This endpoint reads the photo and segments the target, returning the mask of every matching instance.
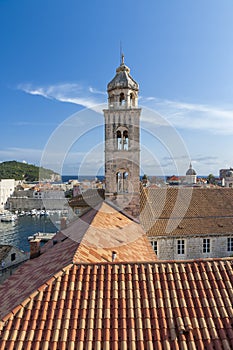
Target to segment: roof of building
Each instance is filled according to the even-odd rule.
[[[126,66],[124,62],[124,56],[122,56],[122,60],[120,65],[116,70],[116,74],[114,78],[110,81],[107,87],[108,92],[115,89],[119,89],[126,88],[138,91],[139,87],[137,82],[130,76],[130,71],[129,67]]]
[[[2,245],[1,243],[0,248],[0,261],[5,259],[8,254],[12,248],[12,246],[10,245]]]
[[[177,262],[128,263],[70,264],[54,275],[36,290],[25,298],[7,315],[2,320],[0,324],[0,349],[78,349],[130,349],[134,350],[147,349],[233,349],[233,273],[232,269],[233,259],[229,259]]]
[[[80,207],[94,207],[100,203],[103,202],[104,198],[104,189],[87,189],[86,191],[81,194],[78,195],[69,200],[69,206],[73,207],[71,208]]]
[[[176,188],[143,188],[141,194],[142,209],[140,219],[143,226],[149,236],[179,235],[200,234],[220,234],[233,233],[233,190],[230,188],[193,188],[180,187]]]
[[[65,268],[71,264],[86,263],[103,263],[112,262],[114,251],[115,255],[115,262],[148,261],[156,261],[157,258],[140,224],[119,212],[104,202],[97,207],[90,210],[78,219],[73,221],[67,228],[60,232],[42,248],[42,253],[38,258],[28,261],[18,268],[15,273],[0,286],[0,319],[4,316],[31,294],[46,284],[54,275],[59,274]]]

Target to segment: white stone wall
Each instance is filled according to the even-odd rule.
[[[233,186],[233,177],[225,177],[224,186],[228,188],[232,188]]]
[[[15,180],[13,179],[3,179],[1,180],[0,181],[0,209],[4,209],[8,198],[13,194],[15,186]]]
[[[228,253],[227,248],[227,238],[233,237],[233,234],[229,233],[229,234],[220,235],[214,234],[208,236],[204,235],[184,237],[180,236],[181,237],[153,237],[155,238],[149,237],[150,241],[157,241],[157,255],[158,259],[163,260],[184,260],[189,259],[212,258],[219,258],[233,256],[233,251]],[[185,242],[185,254],[177,254],[177,240],[182,238]],[[210,253],[203,253],[203,239],[210,238]]]
[[[13,246],[7,255],[4,259],[3,261],[3,265],[2,266],[2,261],[0,261],[1,265],[0,266],[0,270],[2,267],[7,268],[8,268],[14,265],[17,265],[21,263],[29,258],[29,255],[20,251],[20,250],[14,247]]]

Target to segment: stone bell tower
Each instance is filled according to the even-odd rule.
[[[105,176],[106,182],[105,195],[105,199],[113,202],[120,210],[124,210],[135,217],[139,216],[140,204],[139,206],[140,170],[140,127],[139,123],[141,110],[138,106],[138,95],[139,87],[136,81],[130,75],[130,69],[124,64],[124,57],[122,54],[120,66],[116,70],[116,75],[110,82],[107,87],[108,97],[108,109],[104,109],[105,125]]]

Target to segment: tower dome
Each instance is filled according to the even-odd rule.
[[[192,168],[192,164],[190,162],[190,166],[186,173],[186,175],[197,175],[195,170]]]
[[[116,74],[114,78],[110,81],[107,87],[107,91],[110,92],[113,90],[118,89],[129,89],[137,91],[139,90],[139,86],[137,82],[130,76],[130,68],[125,65],[124,60],[124,55],[122,54],[120,66],[116,69]]]
[[[116,74],[114,78],[108,83],[107,88],[108,96],[109,108],[114,109],[130,109],[138,107],[138,96],[139,86],[137,82],[131,77],[129,67],[126,66],[124,62],[124,55],[122,54],[121,58],[121,62],[120,66],[116,70]]]

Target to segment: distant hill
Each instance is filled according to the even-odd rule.
[[[22,162],[14,161],[8,161],[0,163],[0,179],[8,179],[23,180],[29,182],[38,181],[40,176],[40,180],[60,180],[60,175],[49,169],[47,169],[30,164]]]

